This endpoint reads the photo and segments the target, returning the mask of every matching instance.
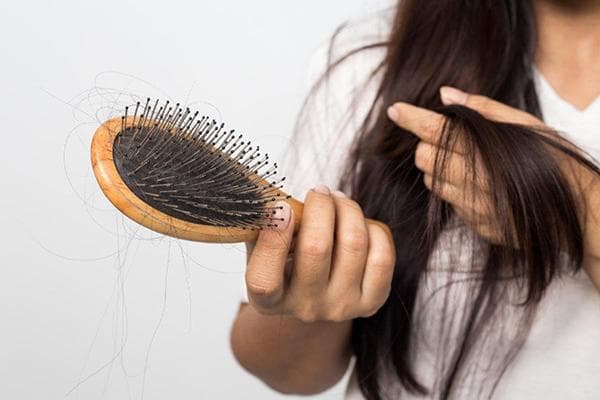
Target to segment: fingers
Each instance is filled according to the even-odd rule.
[[[491,209],[489,195],[476,191],[465,190],[443,181],[439,181],[437,186],[434,188],[432,183],[433,179],[431,175],[424,175],[424,182],[426,187],[448,203],[452,205],[454,211],[460,220],[467,224],[481,237],[491,243],[496,244],[500,244],[505,243],[504,236],[500,228],[497,217]]]
[[[307,323],[319,321],[332,321],[339,322],[372,315],[382,306],[389,295],[395,260],[395,249],[389,227],[379,222],[367,222],[359,205],[341,192],[330,193],[326,187],[317,187],[308,193],[305,200],[302,224],[297,235],[293,240],[293,215],[280,224],[278,230],[268,230],[262,231],[249,258],[246,279],[250,303],[261,313],[289,315]],[[295,246],[292,263],[287,262],[290,248],[294,240]],[[289,276],[287,267],[292,267]]]
[[[503,236],[498,226],[488,219],[477,216],[473,213],[457,207],[453,207],[454,211],[459,219],[471,227],[480,237],[493,244],[500,244],[504,243]]]
[[[395,263],[395,246],[390,232],[388,227],[382,224],[373,224],[371,223],[367,225],[370,247],[361,286],[361,299],[362,315],[367,316],[372,315],[384,304],[390,293],[391,284]]]
[[[436,156],[442,137],[445,119],[441,114],[405,103],[396,103],[388,109],[388,115],[398,126],[415,134],[421,141],[417,147],[415,155],[415,166],[424,173],[424,184],[438,196],[453,206],[459,217],[476,229],[480,235],[492,242],[499,243],[505,240],[499,224],[507,221],[499,221],[491,208],[490,193],[491,189],[487,173],[483,168],[478,154],[473,161],[466,158],[466,148],[460,139],[448,149],[449,153],[445,155],[442,171],[435,171]],[[525,125],[538,128],[541,134],[553,137],[541,120],[530,114],[484,96],[467,93],[452,87],[442,87],[439,94],[444,105],[460,105],[476,111],[488,119],[500,122]],[[437,174],[435,188],[432,178]]]
[[[448,105],[462,105],[472,109],[480,113],[486,118],[501,122],[529,125],[543,125],[539,119],[530,114],[518,109],[509,106],[484,96],[471,94],[467,93],[455,88],[446,86],[440,89],[440,94],[443,104]]]
[[[475,157],[474,165],[469,165],[471,162],[464,155],[450,151],[448,151],[447,157],[443,166],[443,170],[441,171],[435,171],[435,167],[436,155],[440,150],[437,146],[421,141],[416,148],[415,157],[415,164],[419,170],[428,175],[434,175],[438,172],[440,179],[459,187],[468,186],[468,187],[477,186],[480,190],[489,191],[489,182],[478,156]]]
[[[438,180],[434,188],[433,179],[432,175],[424,174],[423,181],[427,188],[441,198],[455,207],[465,210],[469,210],[476,215],[486,218],[491,217],[489,194],[485,192],[476,189],[472,190],[467,190],[463,187],[457,186],[441,180]]]
[[[400,127],[411,132],[424,142],[434,145],[438,145],[441,141],[446,118],[442,115],[435,112],[406,103],[397,103],[388,108],[387,112],[390,119]],[[451,146],[450,150],[457,153],[462,154],[466,153],[465,146],[463,140],[459,137]]]
[[[544,123],[534,116],[524,111],[509,106],[484,96],[465,93],[457,88],[447,87],[440,88],[441,101],[446,105],[461,105],[473,109],[489,119],[501,122],[543,127]],[[445,121],[445,117],[438,113],[406,103],[399,102],[388,108],[387,112],[390,119],[400,127],[413,133],[423,141],[433,144],[439,144]],[[452,151],[464,153],[461,145],[458,141]]]
[[[355,202],[347,197],[341,192],[334,192],[334,197],[336,212],[335,245],[332,269],[330,275],[330,282],[331,290],[335,292],[354,293],[359,293],[366,260],[369,248],[369,234],[363,213],[359,205]]]
[[[334,237],[335,215],[335,204],[328,188],[320,186],[308,192],[305,200],[302,224],[297,236],[294,259],[295,267],[292,273],[293,286],[291,290],[307,294],[321,292],[328,285]]]
[[[284,290],[284,270],[293,234],[294,227],[293,214],[290,206],[284,202],[280,202],[275,205],[277,209],[274,218],[279,219],[276,229],[265,229],[261,231],[249,257],[246,272],[246,282],[249,302],[264,312],[281,302]]]
[[[445,119],[444,116],[435,112],[406,103],[397,103],[388,108],[387,112],[390,119],[400,127],[413,133],[422,140],[429,143],[434,144],[438,143]]]

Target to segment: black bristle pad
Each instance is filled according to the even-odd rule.
[[[259,229],[273,223],[273,209],[267,205],[279,197],[276,193],[281,181],[263,183],[276,174],[276,165],[270,165],[267,155],[261,153],[233,131],[225,131],[223,125],[204,117],[197,119],[197,115],[179,108],[167,109],[169,103],[157,110],[157,103],[152,110],[147,104],[143,111],[148,117],[134,115],[134,126],[123,127],[116,137],[113,148],[114,161],[120,176],[131,191],[148,205],[168,215],[189,222],[215,226]]]

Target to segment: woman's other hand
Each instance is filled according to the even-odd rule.
[[[302,224],[296,238],[293,238],[293,215],[287,205],[278,217],[283,220],[276,229],[262,230],[250,254],[247,267],[246,280],[249,302],[260,313],[270,315],[287,315],[308,323],[322,321],[340,322],[373,315],[385,302],[389,294],[395,259],[395,249],[389,229],[383,224],[367,223],[360,206],[341,192],[330,192],[328,188],[320,186],[308,192],[305,201]]]
[[[396,103],[388,109],[389,118],[400,127],[413,133],[420,139],[415,156],[415,166],[424,173],[424,183],[427,188],[451,205],[458,216],[481,236],[492,243],[503,244],[501,224],[506,222],[498,221],[491,205],[492,190],[486,178],[487,173],[478,162],[479,157],[475,155],[477,179],[473,182],[464,179],[470,167],[459,142],[450,152],[446,162],[446,167],[437,178],[438,185],[433,185],[434,165],[445,117],[441,114],[405,103]],[[581,206],[579,212],[582,217],[584,238],[584,266],[596,284],[600,289],[600,185],[597,176],[565,154],[551,149],[571,187],[577,201]],[[441,87],[440,94],[444,105],[460,105],[473,109],[489,119],[501,122],[519,124],[537,128],[542,131],[553,131],[535,116],[480,95],[472,95],[450,87]],[[560,136],[552,137],[560,141]],[[567,142],[560,143],[569,146]]]
[[[475,167],[477,179],[473,182],[465,178],[471,169],[469,163],[471,159],[459,143],[451,149],[447,149],[448,155],[445,168],[437,178],[437,185],[433,186],[435,161],[445,119],[441,114],[405,103],[396,103],[388,109],[389,118],[400,127],[413,133],[420,139],[415,155],[415,165],[422,172],[425,186],[452,206],[457,216],[484,238],[493,243],[503,243],[501,226],[494,213],[491,203],[492,188],[488,184],[487,173],[479,161],[479,156],[475,156],[476,163]],[[442,102],[446,105],[456,104],[465,106],[477,111],[489,119],[531,126],[543,126],[543,122],[528,113],[510,107],[483,96],[471,95],[450,87],[443,87],[440,91]]]

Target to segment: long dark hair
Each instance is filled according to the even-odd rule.
[[[385,304],[373,317],[354,320],[352,339],[358,385],[367,400],[386,399],[386,389],[381,380],[391,373],[407,393],[430,394],[443,399],[459,396],[457,388],[473,370],[475,344],[498,346],[484,340],[492,324],[501,324],[494,329],[503,331],[510,322],[503,354],[495,353],[496,363],[485,371],[487,383],[475,382],[477,398],[490,398],[501,375],[520,347],[528,331],[537,304],[554,278],[564,271],[577,271],[584,255],[579,201],[552,153],[558,151],[566,154],[578,163],[598,174],[598,169],[575,147],[551,132],[541,132],[531,127],[491,121],[474,111],[460,106],[442,107],[438,89],[444,85],[455,86],[468,92],[482,94],[542,118],[535,87],[533,66],[536,48],[536,24],[532,1],[523,0],[400,0],[389,39],[356,49],[331,62],[323,81],[341,64],[359,52],[379,47],[387,51],[384,60],[372,75],[381,74],[375,99],[358,135],[340,186],[350,191],[368,216],[388,223],[394,234],[397,256],[391,295]],[[475,283],[460,317],[461,325],[458,335],[445,337],[442,350],[447,350],[433,384],[425,385],[414,369],[415,341],[422,326],[416,323],[417,293],[428,274],[428,266],[441,234],[453,219],[452,207],[429,193],[422,182],[423,175],[413,164],[418,138],[394,125],[385,114],[385,108],[399,100],[441,112],[449,119],[443,130],[443,143],[450,149],[459,137],[465,144],[474,166],[475,154],[479,154],[493,190],[492,207],[504,224],[502,233],[505,245],[483,243],[475,250],[484,260],[478,267],[473,263],[466,280]],[[441,150],[436,159],[437,171],[443,170],[446,153]],[[464,180],[477,180],[477,171],[472,169]],[[512,318],[506,318],[509,302]],[[453,301],[446,296],[442,303]],[[448,265],[449,271],[458,266]]]

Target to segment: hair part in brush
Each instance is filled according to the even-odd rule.
[[[225,130],[225,125],[191,110],[169,102],[152,101],[148,98],[145,105],[138,102],[132,110],[126,106],[124,116],[107,121],[96,132],[92,145],[92,163],[101,188],[114,205],[134,220],[156,231],[181,238],[203,241],[236,242],[253,238],[257,234],[239,231],[255,231],[277,225],[275,200],[294,201],[280,189],[285,178],[277,178],[277,164],[234,130]]]

